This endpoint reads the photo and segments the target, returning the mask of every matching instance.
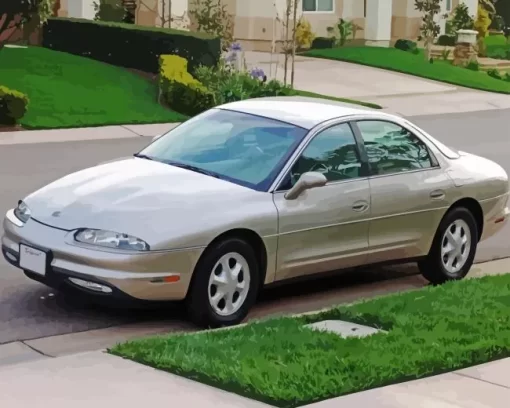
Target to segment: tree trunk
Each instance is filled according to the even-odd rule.
[[[291,13],[291,0],[287,0],[286,6],[285,27],[284,51],[284,85],[287,85],[287,78],[288,62],[289,54],[288,56],[289,34],[290,15]]]
[[[165,17],[166,11],[166,0],[161,0],[161,27],[165,28],[166,19],[166,15]]]
[[[299,2],[299,0],[294,0],[293,19],[292,43],[291,72],[291,88],[294,88],[295,65],[295,61],[296,41],[297,19],[297,10]]]
[[[168,18],[168,27],[171,28],[172,26],[172,0],[169,0],[169,5]]]

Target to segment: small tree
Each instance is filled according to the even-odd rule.
[[[426,59],[431,60],[431,49],[435,39],[440,32],[440,27],[435,18],[441,13],[441,0],[415,0],[415,9],[423,13],[422,23],[420,29],[423,40],[424,39],[426,51]]]
[[[288,66],[290,49],[290,42],[289,38],[290,30],[290,16],[292,12],[292,6],[293,0],[286,0],[285,19],[284,26],[285,30],[284,39],[283,49],[284,53],[284,85],[287,85]]]
[[[25,1],[0,0],[0,50],[16,31],[25,24],[32,20],[36,19],[38,25],[44,24],[49,17],[53,14],[53,10],[54,0],[23,0]]]
[[[455,33],[459,30],[464,29],[473,29],[474,25],[474,18],[469,13],[469,9],[465,3],[460,3],[455,9],[453,13],[453,17],[451,20],[451,26]]]
[[[291,64],[291,87],[293,88],[294,84],[295,68],[295,54],[297,46],[296,37],[297,39],[297,30],[298,26],[297,11],[299,3],[299,0],[294,0],[293,3],[293,21],[292,40],[291,47],[292,45]]]
[[[226,5],[222,3],[222,0],[195,0],[192,6],[189,10],[189,13],[197,27],[197,31],[204,32],[222,38],[222,48],[225,50],[233,43],[233,36],[234,22],[233,17],[228,11]]]
[[[477,18],[474,24],[474,28],[478,31],[478,38],[477,42],[479,55],[483,57],[486,53],[485,37],[487,36],[489,28],[491,24],[491,20],[490,16],[489,11],[480,4],[478,7],[478,11]]]

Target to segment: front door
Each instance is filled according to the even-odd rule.
[[[372,263],[420,257],[427,254],[441,219],[453,201],[452,192],[454,188],[452,181],[440,167],[435,157],[425,143],[407,129],[393,122],[377,120],[362,120],[353,125],[360,131],[368,157],[370,172],[371,206],[372,210],[369,235],[370,253],[368,261]]]
[[[274,202],[278,210],[279,222],[279,230],[276,280],[280,280],[360,265],[365,262],[368,248],[368,231],[370,212],[370,188],[366,173],[367,169],[362,165],[354,134],[349,124],[343,123],[325,129],[313,138],[295,163],[283,184],[274,194]],[[309,171],[322,172],[329,182],[323,187],[307,190],[295,200],[287,200],[284,196],[302,174]]]

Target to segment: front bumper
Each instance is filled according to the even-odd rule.
[[[150,301],[166,301],[183,300],[186,296],[192,273],[204,248],[168,251],[151,251],[144,253],[127,253],[99,248],[98,250],[71,244],[70,235],[74,233],[44,225],[32,219],[22,225],[11,210],[6,214],[3,224],[4,232],[2,239],[2,252],[6,260],[12,265],[19,268],[20,244],[28,245],[46,253],[47,265],[44,275],[27,270],[23,271],[30,278],[57,289],[72,287],[97,296]],[[85,286],[82,282],[90,282]]]

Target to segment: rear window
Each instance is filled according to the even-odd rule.
[[[444,156],[450,159],[457,159],[461,157],[459,151],[454,148],[449,147],[445,145],[430,135],[422,129],[418,127],[407,121],[405,121],[408,126],[415,130],[420,134],[430,141]]]

